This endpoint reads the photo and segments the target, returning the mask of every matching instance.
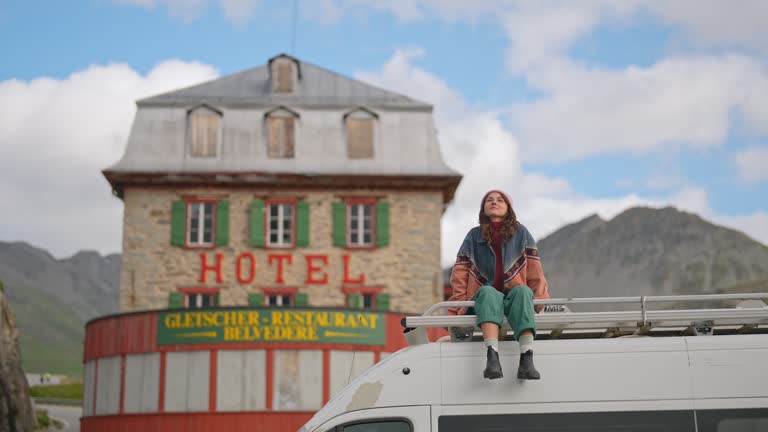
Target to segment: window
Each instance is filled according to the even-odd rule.
[[[295,134],[297,115],[285,109],[280,109],[269,114],[267,118],[268,138],[268,158],[293,158],[295,154]]]
[[[213,231],[214,223],[213,219],[214,209],[214,202],[187,202],[187,244],[191,246],[209,246],[213,244]]]
[[[215,303],[213,294],[203,293],[187,293],[186,296],[185,303],[188,309],[197,309],[206,308],[214,305]]]
[[[349,222],[347,243],[349,246],[364,247],[373,245],[374,220],[373,215],[373,204],[367,203],[353,203],[348,206],[348,215],[347,219]]]
[[[386,311],[390,310],[390,294],[385,292],[383,286],[369,286],[355,285],[353,286],[346,286],[342,287],[342,291],[346,296],[346,307],[352,309],[376,310],[381,311]]]
[[[196,287],[187,288],[183,287],[169,293],[169,308],[203,309],[218,306],[219,300],[218,288]]]
[[[378,115],[364,108],[360,108],[344,115],[344,119],[346,128],[347,142],[347,156],[351,159],[370,159],[374,157],[374,125]]]
[[[266,306],[276,306],[280,307],[285,306],[291,306],[292,302],[292,294],[271,294],[266,296],[265,301]]]
[[[411,432],[412,430],[411,424],[404,420],[378,420],[376,421],[371,421],[363,423],[359,423],[346,425],[340,428],[340,432]]]
[[[285,62],[279,62],[277,65],[277,71],[276,92],[285,93],[289,93],[293,91],[293,74],[292,67],[291,63]]]
[[[190,146],[190,153],[192,157],[216,157],[221,139],[221,113],[207,106],[201,106],[190,111],[188,117],[188,122]]]
[[[375,198],[358,198],[354,197],[332,203],[333,246],[352,249],[371,249],[388,246],[390,241],[389,230],[390,211],[388,202]]]
[[[365,309],[371,310],[375,309],[375,298],[376,298],[375,294],[362,294],[362,308]]]
[[[229,241],[229,200],[210,197],[185,197],[184,199],[176,200],[171,203],[171,245],[180,247],[195,248],[210,248],[214,246],[226,246]]]
[[[698,426],[698,430],[702,432],[760,432],[768,430],[768,409],[734,409],[712,410],[697,410],[696,413]]]
[[[295,206],[292,202],[273,202],[269,203],[268,218],[268,239],[267,244],[271,247],[290,247],[294,246]]]
[[[484,432],[493,431],[516,432],[696,432],[693,411],[688,411],[648,411],[626,412],[589,412],[567,413],[525,414],[452,415],[443,415],[438,418],[438,429],[442,432]]]
[[[269,60],[271,83],[273,93],[280,93],[289,94],[294,92],[295,87],[297,80],[301,78],[300,65],[297,60],[289,56],[281,55]]]
[[[298,287],[291,287],[282,286],[278,287],[260,287],[261,293],[256,293],[254,300],[259,300],[261,305],[272,307],[279,307],[306,306],[307,298],[306,293],[301,293],[298,291]]]

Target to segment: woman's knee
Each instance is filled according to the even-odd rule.
[[[494,287],[487,285],[483,285],[485,286],[480,287],[476,293],[474,297],[476,298],[493,296],[494,294],[498,292]]]
[[[533,299],[533,292],[529,286],[525,285],[517,285],[510,290],[510,296],[515,297],[521,296],[525,298]]]

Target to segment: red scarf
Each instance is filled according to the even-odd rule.
[[[500,230],[503,222],[491,222],[492,234],[492,240],[491,245],[495,255],[495,278],[492,285],[495,288],[499,291],[503,291],[504,278],[503,271],[503,262]]]

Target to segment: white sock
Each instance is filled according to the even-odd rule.
[[[486,346],[490,346],[491,347],[497,352],[498,352],[498,339],[496,338],[489,338],[484,340]]]
[[[532,350],[532,347],[534,339],[533,335],[529,335],[528,334],[520,336],[520,337],[518,341],[520,348],[520,352],[521,354],[526,352]]]

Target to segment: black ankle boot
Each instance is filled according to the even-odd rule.
[[[495,379],[502,378],[503,376],[499,358],[498,352],[488,345],[487,350],[487,362],[486,367],[484,371],[484,378],[491,379]]]
[[[540,374],[535,368],[533,361],[533,352],[531,349],[520,355],[520,360],[517,377],[519,379],[536,380],[540,379]]]

